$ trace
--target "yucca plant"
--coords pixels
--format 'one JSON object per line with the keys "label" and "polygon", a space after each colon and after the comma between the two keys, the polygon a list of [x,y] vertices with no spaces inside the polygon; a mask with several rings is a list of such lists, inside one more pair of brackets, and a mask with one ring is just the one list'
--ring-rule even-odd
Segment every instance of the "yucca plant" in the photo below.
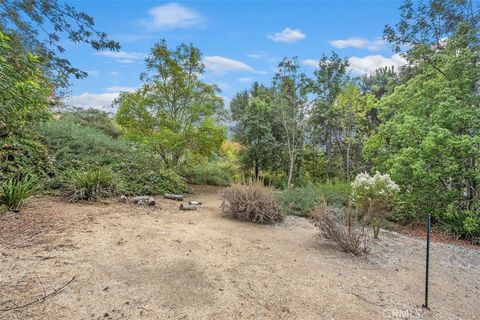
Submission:
{"label": "yucca plant", "polygon": [[81,200],[94,201],[99,201],[107,197],[115,195],[117,192],[117,183],[115,175],[109,168],[100,167],[99,168],[87,170],[88,171],[78,170],[70,171],[66,176],[66,186],[68,199],[72,202],[77,202]]}
{"label": "yucca plant", "polygon": [[10,210],[14,211],[18,211],[21,205],[32,195],[36,188],[38,180],[35,176],[31,175],[26,175],[23,177],[9,178],[1,184],[0,204]]}

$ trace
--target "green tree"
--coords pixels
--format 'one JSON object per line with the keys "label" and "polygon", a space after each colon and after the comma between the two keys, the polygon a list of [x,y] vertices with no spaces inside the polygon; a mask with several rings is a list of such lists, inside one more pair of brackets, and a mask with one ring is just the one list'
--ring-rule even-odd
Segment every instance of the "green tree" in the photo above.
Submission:
{"label": "green tree", "polygon": [[[414,212],[417,217],[429,212],[434,213],[438,219],[451,223],[448,213],[454,212],[456,216],[455,220],[460,223],[463,235],[475,233],[480,236],[479,192],[480,124],[480,97],[478,93],[480,55],[478,33],[478,26],[473,27],[468,23],[458,22],[456,26],[457,31],[442,43],[442,49],[434,52],[427,62],[423,57],[416,60],[419,68],[419,73],[404,85],[397,87],[393,94],[380,100],[378,107],[384,122],[369,140],[365,152],[378,168],[387,170],[395,181],[399,182],[404,188],[403,196],[407,211]],[[442,21],[446,25],[457,23],[457,16],[450,21]],[[413,53],[411,59],[417,59]]]}
{"label": "green tree", "polygon": [[297,57],[291,59],[285,58],[279,63],[276,74],[273,79],[274,99],[275,107],[282,124],[282,134],[283,144],[288,157],[287,182],[287,187],[291,188],[295,164],[302,150],[303,145],[305,141],[307,112],[308,104],[307,94],[308,90],[308,83],[306,75],[300,72],[300,64]]}
{"label": "green tree", "polygon": [[325,152],[327,163],[326,174],[329,178],[335,175],[334,165],[335,161],[334,146],[335,136],[338,130],[338,120],[333,108],[334,103],[343,87],[349,80],[348,65],[348,60],[340,58],[335,52],[330,57],[323,55],[319,62],[318,69],[315,70],[313,80],[310,81],[309,91],[313,95],[312,108],[309,120],[311,142]]}
{"label": "green tree", "polygon": [[0,177],[3,177],[27,171],[36,167],[40,168],[45,165],[46,155],[46,150],[40,143],[34,128],[37,124],[46,120],[50,117],[48,97],[52,89],[49,80],[42,74],[38,57],[11,47],[10,37],[0,32],[0,147],[0,156],[1,160],[0,169]]}
{"label": "green tree", "polygon": [[335,138],[338,143],[344,159],[345,176],[349,180],[351,179],[352,169],[352,158],[361,159],[361,152],[364,141],[368,135],[369,131],[367,119],[367,115],[372,109],[375,102],[375,97],[369,94],[363,95],[357,86],[353,84],[347,84],[338,95],[336,101],[333,106],[332,111],[336,114],[338,121],[338,132]]}
{"label": "green tree", "polygon": [[274,136],[272,130],[271,119],[273,115],[272,107],[267,103],[259,98],[253,98],[249,103],[242,116],[241,121],[244,128],[242,136],[239,137],[239,141],[244,147],[242,154],[242,162],[246,168],[253,168],[255,178],[259,177],[260,170],[268,168],[275,162],[276,155],[278,148],[278,143]]}
{"label": "green tree", "polygon": [[119,50],[120,46],[117,42],[108,39],[107,34],[96,29],[94,19],[85,13],[78,11],[70,5],[62,3],[56,0],[0,0],[0,30],[16,38],[22,47],[38,56],[41,63],[49,72],[49,77],[56,80],[56,84],[60,86],[68,86],[68,75],[74,75],[77,79],[86,77],[87,73],[76,68],[66,59],[60,56],[65,50],[63,44],[66,39],[74,43],[86,43],[96,50]]}
{"label": "green tree", "polygon": [[144,85],[135,92],[121,94],[115,102],[118,108],[115,118],[117,123],[126,130],[126,137],[147,144],[160,154],[166,165],[170,167],[176,167],[187,162],[187,154],[192,153],[197,153],[204,156],[209,156],[211,152],[217,151],[226,136],[226,128],[221,124],[224,118],[223,100],[218,96],[219,90],[216,86],[205,83],[201,79],[205,67],[201,58],[201,52],[192,45],[183,44],[172,50],[168,48],[165,41],[161,41],[152,48],[150,56],[146,60],[147,71],[141,75],[141,79],[145,81]]}
{"label": "green tree", "polygon": [[443,73],[441,67],[442,63],[441,58],[437,53],[445,48],[448,42],[447,40],[457,34],[459,25],[463,25],[470,30],[478,30],[478,24],[480,20],[480,4],[473,5],[472,0],[431,0],[414,2],[410,0],[405,0],[400,7],[400,12],[401,20],[394,26],[386,25],[384,29],[384,39],[390,42],[396,52],[403,53],[412,66],[422,63],[428,65],[433,68],[438,72]]}

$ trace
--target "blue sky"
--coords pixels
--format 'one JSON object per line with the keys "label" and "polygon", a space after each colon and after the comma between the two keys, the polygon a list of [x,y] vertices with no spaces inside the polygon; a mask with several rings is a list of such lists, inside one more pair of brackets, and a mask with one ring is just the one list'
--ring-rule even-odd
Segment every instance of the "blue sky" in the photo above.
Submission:
{"label": "blue sky", "polygon": [[370,72],[376,68],[388,65],[401,65],[404,60],[391,52],[391,47],[380,39],[385,23],[394,24],[398,21],[400,1],[179,1],[175,2],[153,1],[66,1],[70,4],[94,17],[98,29],[107,32],[111,38],[120,42],[122,46],[121,52],[96,52],[84,45],[67,44],[65,56],[77,67],[90,73],[87,79],[72,81],[70,104],[85,107],[91,106],[112,111],[108,104],[122,91],[140,87],[139,75],[144,69],[144,59],[155,42],[164,38],[172,48],[183,42],[192,43],[203,52],[206,68],[205,81],[219,85],[226,102],[237,92],[250,86],[253,80],[268,84],[279,61],[284,57],[298,56],[302,62],[305,72],[310,73],[323,52],[329,55],[332,51],[350,59],[351,70],[354,75]]}

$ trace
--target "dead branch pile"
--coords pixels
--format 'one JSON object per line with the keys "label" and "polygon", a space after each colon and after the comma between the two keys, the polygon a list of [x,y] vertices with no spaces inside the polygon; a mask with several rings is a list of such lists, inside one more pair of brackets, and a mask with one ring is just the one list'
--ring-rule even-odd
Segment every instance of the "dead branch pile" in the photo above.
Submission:
{"label": "dead branch pile", "polygon": [[237,183],[226,189],[221,194],[222,200],[222,214],[236,218],[262,224],[272,224],[276,222],[280,222],[284,219],[279,206],[274,197],[272,188],[265,187],[261,181],[253,181],[241,184]]}

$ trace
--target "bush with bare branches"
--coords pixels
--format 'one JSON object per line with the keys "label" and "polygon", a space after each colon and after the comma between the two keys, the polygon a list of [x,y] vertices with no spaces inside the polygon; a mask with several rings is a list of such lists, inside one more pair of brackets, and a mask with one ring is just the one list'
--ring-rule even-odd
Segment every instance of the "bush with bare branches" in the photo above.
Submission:
{"label": "bush with bare branches", "polygon": [[264,186],[262,181],[252,181],[244,183],[236,183],[222,192],[221,195],[223,201],[221,206],[223,214],[236,218],[262,224],[271,224],[283,221],[283,216],[280,208],[273,195],[273,189],[269,187]]}
{"label": "bush with bare branches", "polygon": [[317,213],[315,222],[315,226],[318,227],[323,237],[336,243],[344,251],[356,255],[368,252],[367,240],[363,224],[359,223],[356,215],[352,213],[350,204],[345,215],[343,210],[335,208],[324,207],[316,211]]}

